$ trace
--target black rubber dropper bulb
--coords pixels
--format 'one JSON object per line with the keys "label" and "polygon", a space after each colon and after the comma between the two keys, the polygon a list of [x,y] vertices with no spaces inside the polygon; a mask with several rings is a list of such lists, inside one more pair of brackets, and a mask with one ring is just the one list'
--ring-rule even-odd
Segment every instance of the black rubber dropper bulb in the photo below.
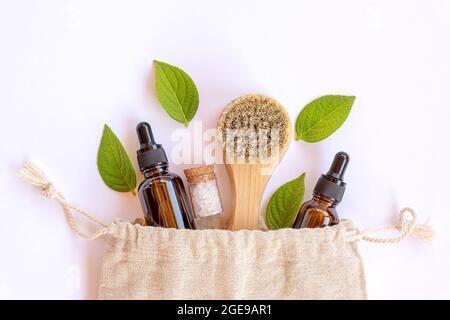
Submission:
{"label": "black rubber dropper bulb", "polygon": [[136,126],[136,131],[140,145],[139,149],[137,151],[137,156],[139,167],[142,172],[151,167],[160,164],[168,165],[168,160],[164,150],[161,144],[156,144],[151,127],[149,123],[145,122],[141,122]]}
{"label": "black rubber dropper bulb", "polygon": [[338,152],[335,156],[329,170],[326,174],[322,174],[319,179],[314,189],[314,193],[328,197],[338,202],[342,200],[345,190],[346,183],[343,180],[345,172],[349,162],[349,155],[344,152]]}
{"label": "black rubber dropper bulb", "polygon": [[148,147],[155,144],[155,142],[152,130],[150,125],[146,122],[142,122],[137,125],[136,130],[137,134],[140,144],[140,148],[143,148]]}
{"label": "black rubber dropper bulb", "polygon": [[343,152],[338,152],[335,156],[329,170],[326,175],[337,179],[343,181],[344,176],[349,160],[349,156],[347,153]]}

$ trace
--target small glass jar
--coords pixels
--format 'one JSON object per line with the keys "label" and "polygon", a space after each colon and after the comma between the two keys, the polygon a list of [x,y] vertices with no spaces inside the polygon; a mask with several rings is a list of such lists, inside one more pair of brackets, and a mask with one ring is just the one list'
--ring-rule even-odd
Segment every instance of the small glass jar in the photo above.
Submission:
{"label": "small glass jar", "polygon": [[[223,209],[216,177],[213,164],[184,170],[187,179],[190,197],[191,197],[191,201],[195,218],[202,220],[211,217],[223,214]],[[214,227],[213,225],[208,227]]]}

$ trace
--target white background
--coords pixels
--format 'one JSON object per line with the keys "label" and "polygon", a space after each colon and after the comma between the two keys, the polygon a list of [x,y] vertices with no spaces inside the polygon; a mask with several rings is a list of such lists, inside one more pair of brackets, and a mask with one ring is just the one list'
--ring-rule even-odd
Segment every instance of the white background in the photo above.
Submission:
{"label": "white background", "polygon": [[[96,155],[103,125],[107,122],[121,139],[136,165],[134,154],[138,145],[133,129],[141,119],[151,122],[157,139],[170,151],[176,143],[171,138],[172,131],[182,127],[166,115],[156,100],[153,87],[152,59],[157,59],[182,67],[197,83],[201,101],[195,120],[203,121],[204,129],[213,128],[222,109],[230,100],[246,93],[259,92],[272,96],[284,105],[294,121],[301,108],[313,99],[325,94],[357,95],[354,107],[345,125],[327,140],[316,144],[292,142],[287,155],[266,189],[263,206],[276,187],[306,171],[308,198],[319,173],[326,170],[335,152],[345,149],[351,156],[347,177],[348,188],[340,210],[341,217],[350,218],[361,228],[395,223],[399,208],[410,206],[418,210],[420,222],[430,222],[435,228],[439,237],[431,247],[411,238],[397,245],[360,244],[360,249],[365,261],[369,298],[450,298],[449,206],[450,180],[450,94],[450,1],[184,1],[12,1],[0,0],[0,253],[0,298],[95,298],[104,240],[88,242],[72,234],[57,203],[45,200],[34,188],[15,178],[15,172],[26,159],[33,158],[44,164],[57,185],[71,201],[108,222],[117,217],[132,219],[142,215],[137,197],[112,191],[102,183],[96,167]],[[229,213],[229,184],[223,168],[218,168],[223,198]],[[173,165],[172,170],[180,174],[187,165]]]}

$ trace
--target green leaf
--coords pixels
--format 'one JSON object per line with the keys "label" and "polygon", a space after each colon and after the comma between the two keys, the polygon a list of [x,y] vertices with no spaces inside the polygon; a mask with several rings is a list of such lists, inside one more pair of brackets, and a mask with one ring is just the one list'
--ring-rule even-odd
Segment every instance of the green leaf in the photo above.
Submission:
{"label": "green leaf", "polygon": [[305,173],[304,173],[295,179],[286,183],[276,190],[269,201],[266,213],[266,221],[269,229],[274,230],[285,228],[289,228],[293,226],[296,217],[298,213],[304,197],[305,187],[304,178],[305,180]]}
{"label": "green leaf", "polygon": [[136,174],[129,157],[123,146],[117,137],[113,132],[109,126],[105,124],[97,156],[97,164],[100,175],[107,186],[116,191],[123,192],[132,192],[134,196],[135,194],[134,190],[136,186]]}
{"label": "green leaf", "polygon": [[344,123],[350,112],[356,96],[327,95],[319,98],[313,101],[303,108],[296,120],[296,135],[295,140],[303,140],[307,142],[317,142],[326,138],[336,131]]}
{"label": "green leaf", "polygon": [[189,75],[179,68],[166,63],[154,60],[156,79],[156,92],[159,102],[171,118],[187,126],[196,113],[199,103],[199,97],[197,89],[193,81],[189,76]]}

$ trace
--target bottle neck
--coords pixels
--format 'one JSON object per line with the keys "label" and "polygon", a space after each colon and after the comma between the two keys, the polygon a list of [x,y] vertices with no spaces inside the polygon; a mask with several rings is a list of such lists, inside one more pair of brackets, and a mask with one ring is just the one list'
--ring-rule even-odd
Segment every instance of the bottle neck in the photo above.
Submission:
{"label": "bottle neck", "polygon": [[164,174],[168,173],[168,164],[166,163],[161,163],[154,165],[144,169],[142,172],[145,178],[148,178]]}
{"label": "bottle neck", "polygon": [[328,206],[335,207],[340,203],[337,200],[322,194],[318,193],[313,193],[313,198],[316,202],[324,204]]}

